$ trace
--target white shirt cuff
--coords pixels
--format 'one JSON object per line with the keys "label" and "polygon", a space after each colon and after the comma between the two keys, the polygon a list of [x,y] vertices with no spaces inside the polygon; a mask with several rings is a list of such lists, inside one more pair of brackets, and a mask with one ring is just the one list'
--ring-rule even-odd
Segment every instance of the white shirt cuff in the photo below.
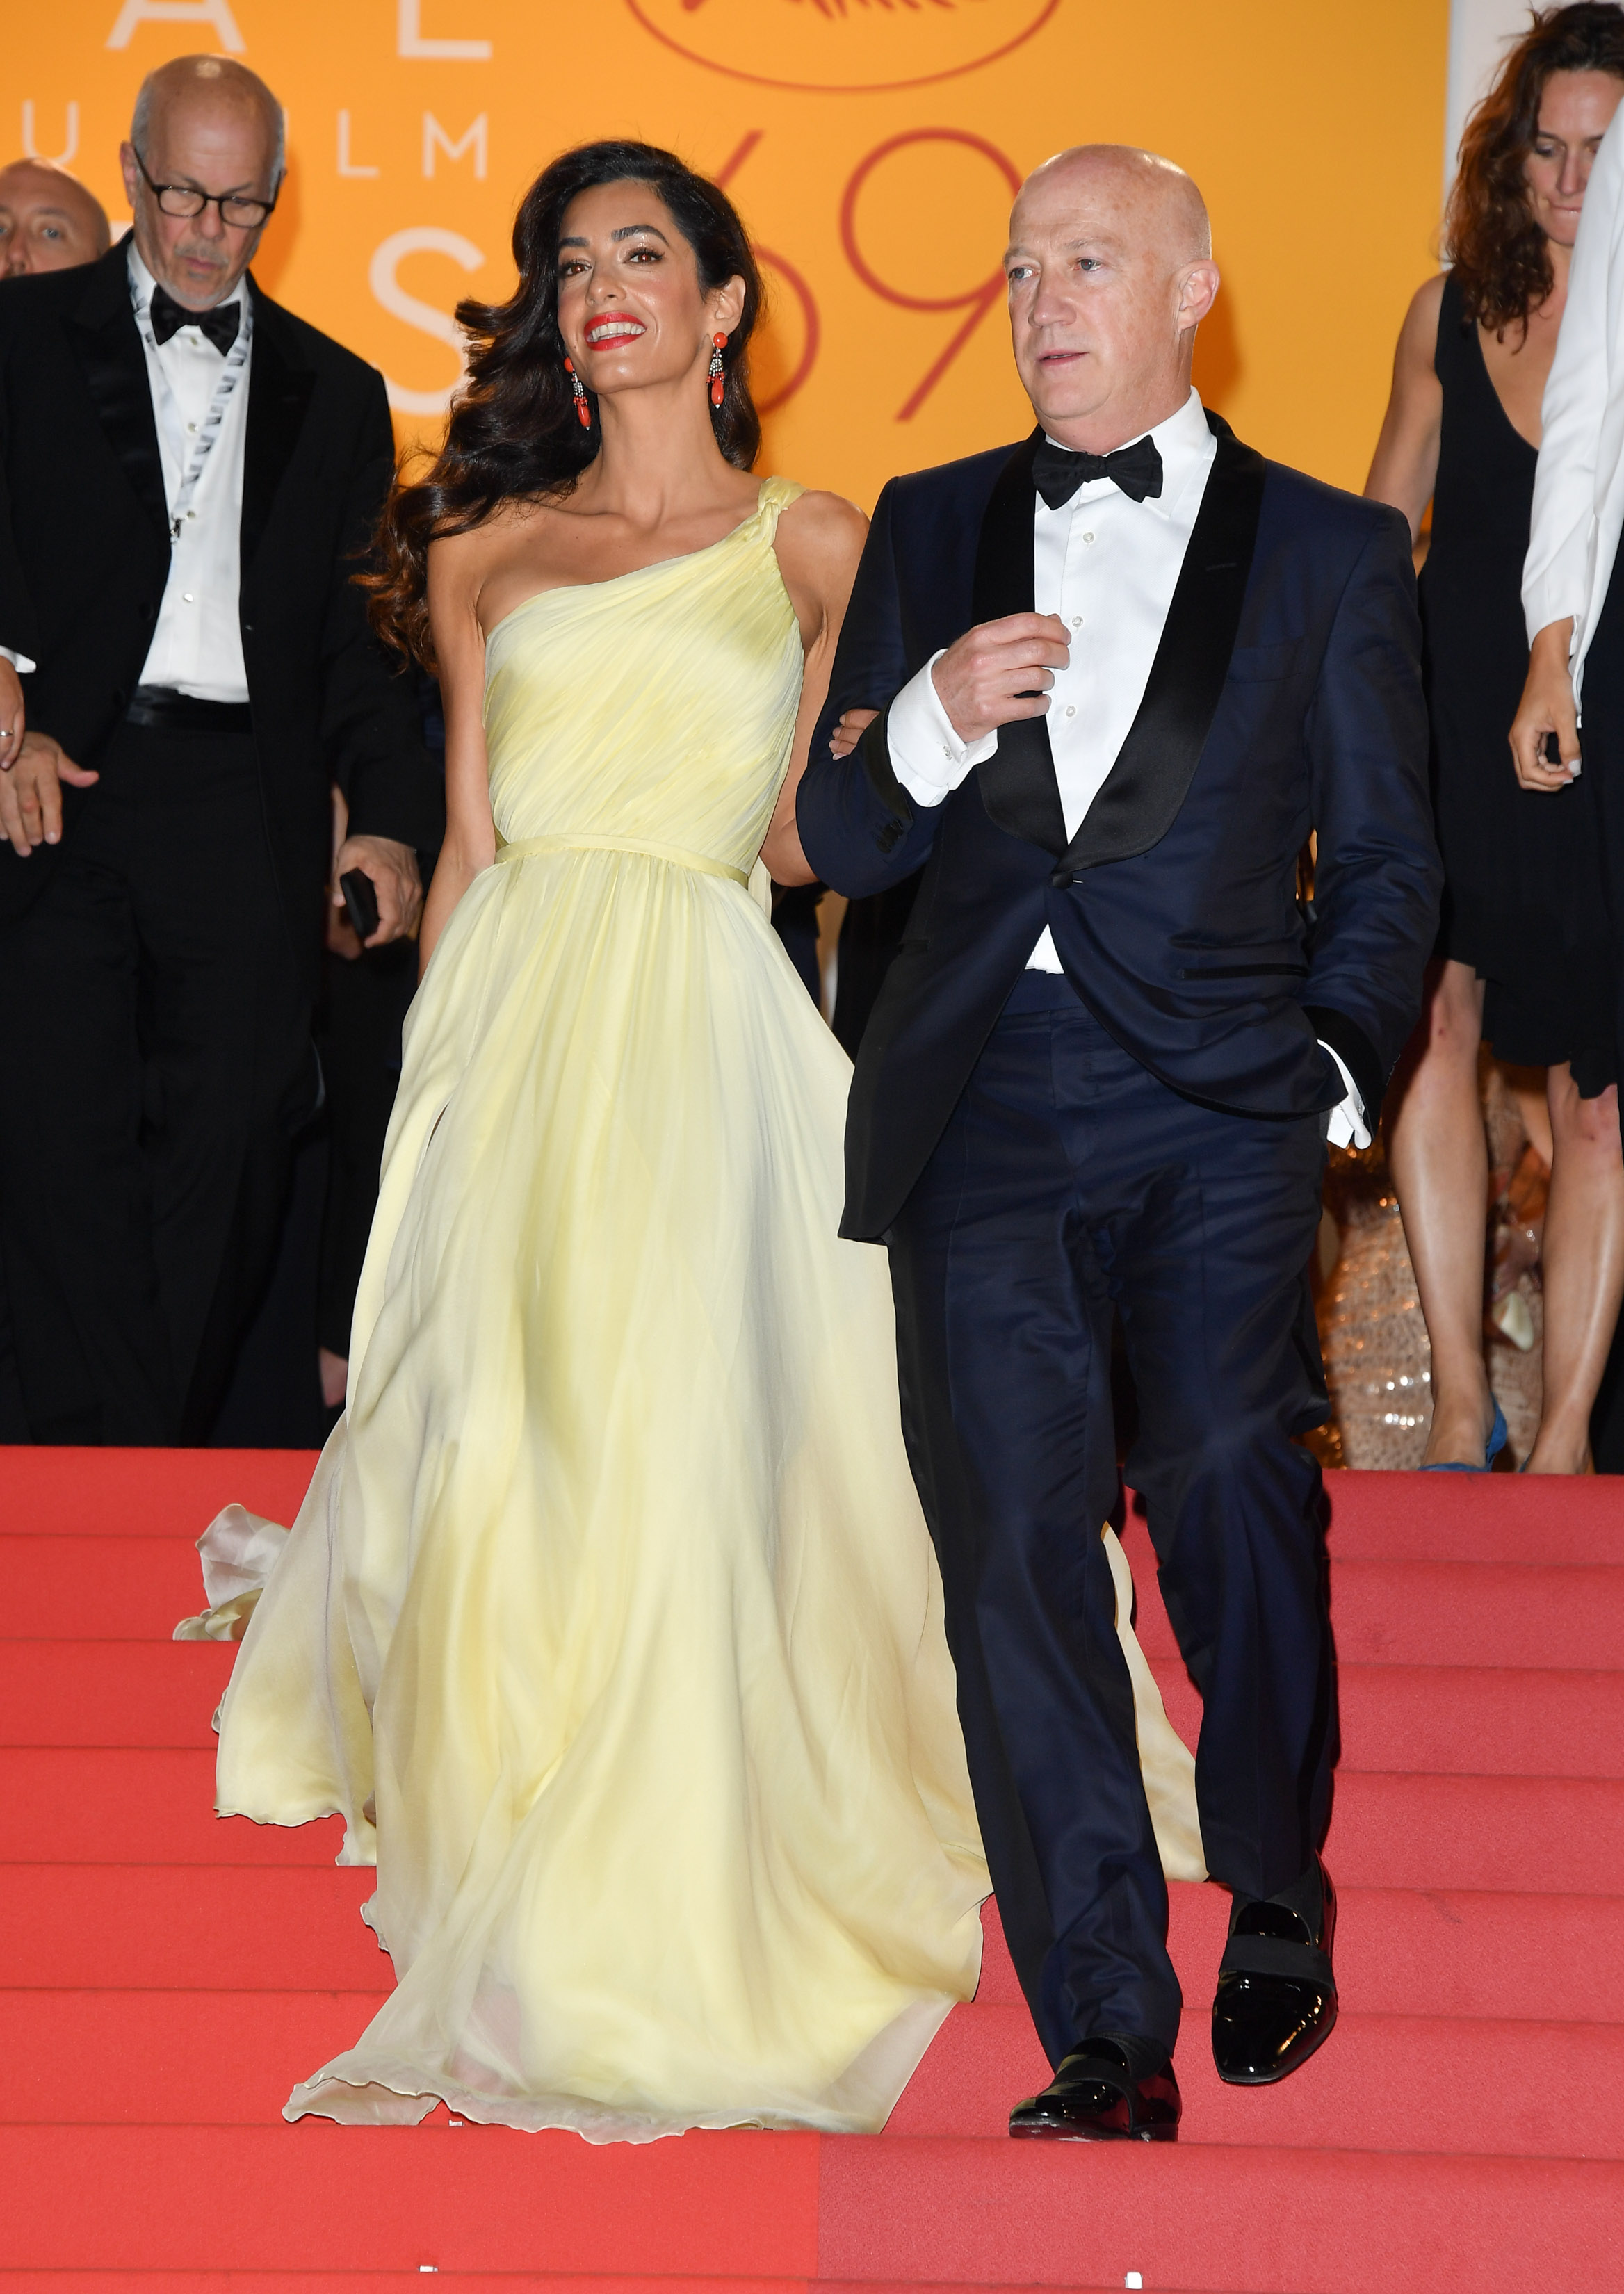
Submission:
{"label": "white shirt cuff", "polygon": [[1346,1097],[1330,1112],[1327,1143],[1340,1148],[1367,1149],[1371,1143],[1371,1134],[1364,1119],[1365,1112],[1362,1097],[1346,1065],[1333,1047],[1321,1040],[1321,1045],[1334,1061],[1346,1088]]}
{"label": "white shirt cuff", "polygon": [[900,785],[915,801],[928,809],[939,805],[967,777],[972,768],[994,753],[998,744],[996,729],[967,747],[952,727],[933,683],[932,670],[943,654],[939,649],[892,702],[886,726],[891,767]]}
{"label": "white shirt cuff", "polygon": [[29,674],[35,671],[37,664],[32,659],[8,647],[0,646],[0,657],[11,663],[20,674]]}

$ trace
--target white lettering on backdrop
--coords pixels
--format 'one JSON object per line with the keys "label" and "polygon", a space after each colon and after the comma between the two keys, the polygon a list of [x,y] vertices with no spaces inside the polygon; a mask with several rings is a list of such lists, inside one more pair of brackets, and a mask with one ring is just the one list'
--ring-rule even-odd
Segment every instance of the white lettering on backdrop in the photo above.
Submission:
{"label": "white lettering on backdrop", "polygon": [[125,0],[106,45],[110,51],[128,48],[136,28],[143,22],[204,22],[212,26],[223,47],[230,53],[243,53],[247,48],[227,0]]}
{"label": "white lettering on backdrop", "polygon": [[21,105],[22,147],[25,157],[66,166],[75,158],[78,148],[80,129],[80,107],[78,101],[68,101],[65,109],[65,148],[54,154],[42,153],[37,148],[36,138],[36,111],[33,99],[25,99]]}
{"label": "white lettering on backdrop", "polygon": [[379,166],[355,162],[351,147],[351,114],[347,109],[341,109],[337,115],[337,173],[340,177],[357,178],[377,178],[380,172]]}
{"label": "white lettering on backdrop", "polygon": [[377,248],[369,268],[369,284],[375,299],[387,313],[451,347],[458,360],[459,378],[439,391],[406,389],[385,373],[389,405],[401,413],[426,416],[444,414],[461,374],[463,341],[452,316],[407,292],[397,281],[398,264],[410,255],[433,252],[448,256],[470,273],[484,266],[484,253],[464,236],[439,226],[421,225],[394,232]]}
{"label": "white lettering on backdrop", "polygon": [[494,53],[489,40],[424,37],[421,28],[422,0],[398,0],[397,35],[397,53],[402,58],[476,61],[488,60]]}
{"label": "white lettering on backdrop", "polygon": [[437,146],[453,163],[473,147],[475,176],[481,181],[486,178],[488,160],[488,138],[487,114],[479,115],[459,141],[453,142],[431,112],[423,114],[422,174],[426,179],[435,176]]}

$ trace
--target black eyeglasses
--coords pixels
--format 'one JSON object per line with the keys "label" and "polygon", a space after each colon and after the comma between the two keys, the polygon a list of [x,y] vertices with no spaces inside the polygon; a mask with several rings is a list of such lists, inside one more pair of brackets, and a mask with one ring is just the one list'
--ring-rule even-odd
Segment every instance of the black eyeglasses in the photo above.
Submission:
{"label": "black eyeglasses", "polygon": [[149,173],[141,153],[132,146],[143,178],[156,196],[160,211],[175,218],[196,218],[210,203],[218,207],[223,224],[244,231],[260,227],[275,209],[276,199],[266,201],[231,193],[220,195],[208,194],[192,186],[156,183]]}

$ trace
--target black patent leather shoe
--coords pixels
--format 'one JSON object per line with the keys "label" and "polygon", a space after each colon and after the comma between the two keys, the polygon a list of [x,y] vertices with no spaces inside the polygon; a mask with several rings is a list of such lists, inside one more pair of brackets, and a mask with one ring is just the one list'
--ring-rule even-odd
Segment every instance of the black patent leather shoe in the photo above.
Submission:
{"label": "black patent leather shoe", "polygon": [[1176,2140],[1182,2103],[1171,2058],[1163,2056],[1159,2067],[1138,2076],[1130,2069],[1126,2052],[1108,2040],[1088,2040],[1065,2059],[1047,2089],[1016,2105],[1009,2119],[1010,2136],[1053,2140],[1171,2142]]}
{"label": "black patent leather shoe", "polygon": [[1323,2045],[1335,2025],[1339,2004],[1331,1957],[1335,1924],[1335,1898],[1329,1875],[1319,1859],[1293,1888],[1271,1899],[1236,1899],[1232,1909],[1228,1940],[1222,1958],[1212,2013],[1212,2048],[1219,2077],[1228,2084],[1269,2085],[1287,2078]]}

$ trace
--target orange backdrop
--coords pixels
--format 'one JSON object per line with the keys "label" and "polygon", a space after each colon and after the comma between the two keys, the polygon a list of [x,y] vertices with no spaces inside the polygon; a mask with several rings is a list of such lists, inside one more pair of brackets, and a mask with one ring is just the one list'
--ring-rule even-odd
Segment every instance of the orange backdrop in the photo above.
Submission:
{"label": "orange backdrop", "polygon": [[1449,4],[1442,0],[53,0],[12,15],[5,36],[0,152],[66,158],[119,220],[127,214],[115,159],[141,76],[168,55],[207,48],[235,52],[274,87],[289,112],[290,178],[256,268],[272,292],[384,370],[403,433],[432,431],[458,370],[449,313],[461,294],[509,290],[510,216],[526,184],[560,145],[606,134],[647,136],[726,181],[766,256],[774,306],[756,380],[769,415],[765,465],[870,503],[884,478],[1021,434],[1029,418],[1011,372],[996,278],[1011,185],[1056,147],[1084,139],[1147,143],[1190,168],[1211,203],[1225,290],[1202,338],[1196,380],[1251,443],[1344,485],[1360,484],[1384,400],[1392,343],[1407,298],[1435,259]]}

